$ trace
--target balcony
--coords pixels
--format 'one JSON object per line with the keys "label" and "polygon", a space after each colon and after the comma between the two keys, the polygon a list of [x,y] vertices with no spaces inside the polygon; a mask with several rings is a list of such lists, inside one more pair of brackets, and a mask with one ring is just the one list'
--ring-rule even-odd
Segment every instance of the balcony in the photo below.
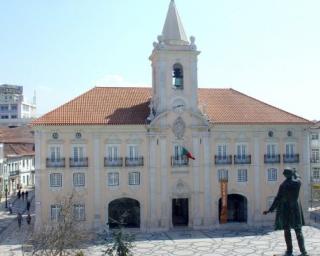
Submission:
{"label": "balcony", "polygon": [[9,176],[12,177],[19,176],[20,172],[20,170],[16,170],[14,171],[10,171]]}
{"label": "balcony", "polygon": [[219,155],[215,155],[215,164],[218,165],[228,165],[232,164],[232,155],[227,155],[223,156]]}
{"label": "balcony", "polygon": [[125,157],[125,166],[129,167],[144,166],[144,158],[142,157],[137,157],[133,158],[129,157]]}
{"label": "balcony", "polygon": [[46,160],[46,167],[49,168],[64,168],[65,166],[65,158],[54,159],[48,158]]}
{"label": "balcony", "polygon": [[280,158],[280,154],[272,155],[265,154],[264,157],[264,163],[271,164],[279,163],[281,162]]}
{"label": "balcony", "polygon": [[69,163],[70,167],[88,167],[88,157],[83,157],[85,158],[71,158],[69,159]]}
{"label": "balcony", "polygon": [[171,159],[171,166],[174,167],[180,167],[187,166],[189,165],[189,161],[188,157],[184,155],[185,156],[175,157],[177,156],[172,156]]}
{"label": "balcony", "polygon": [[117,158],[113,158],[105,157],[104,160],[104,167],[122,167],[123,165],[123,158],[121,157]]}
{"label": "balcony", "polygon": [[283,154],[283,162],[286,163],[299,163],[299,154]]}
{"label": "balcony", "polygon": [[320,159],[318,158],[311,158],[310,161],[310,163],[320,163]]}
{"label": "balcony", "polygon": [[251,164],[251,155],[234,155],[234,164]]}

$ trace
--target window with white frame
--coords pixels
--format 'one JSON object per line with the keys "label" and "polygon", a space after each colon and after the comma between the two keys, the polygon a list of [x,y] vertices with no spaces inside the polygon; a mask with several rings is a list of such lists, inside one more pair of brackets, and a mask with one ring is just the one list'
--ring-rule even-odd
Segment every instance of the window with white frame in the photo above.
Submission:
{"label": "window with white frame", "polygon": [[313,168],[312,171],[312,176],[313,180],[320,180],[320,168]]}
{"label": "window with white frame", "polygon": [[291,143],[287,144],[286,145],[286,155],[289,156],[293,156],[295,153],[295,144]]}
{"label": "window with white frame", "polygon": [[129,145],[128,148],[129,158],[132,159],[137,159],[139,156],[139,149],[138,145]]}
{"label": "window with white frame", "polygon": [[248,169],[238,169],[238,173],[237,180],[239,182],[246,182],[248,181],[247,170]]}
{"label": "window with white frame", "polygon": [[226,169],[222,169],[218,170],[218,179],[219,181],[224,180],[228,180],[228,170]]}
{"label": "window with white frame", "polygon": [[51,173],[50,176],[50,187],[62,187],[62,174],[60,173]]}
{"label": "window with white frame", "polygon": [[130,172],[129,175],[129,185],[140,185],[140,172]]}
{"label": "window with white frame", "polygon": [[72,149],[73,153],[72,152],[74,162],[80,162],[84,160],[85,154],[84,146],[79,145],[75,145],[71,147],[73,148]]}
{"label": "window with white frame", "polygon": [[108,186],[118,186],[119,184],[119,173],[117,172],[110,172],[112,173],[108,173]]}
{"label": "window with white frame", "polygon": [[317,133],[312,133],[311,136],[311,140],[318,140],[319,138],[319,134]]}
{"label": "window with white frame", "polygon": [[238,144],[237,147],[237,158],[244,159],[246,159],[247,153],[247,145],[245,144]]}
{"label": "window with white frame", "polygon": [[107,148],[107,158],[110,160],[114,160],[118,159],[119,153],[118,155],[119,151],[119,146],[117,145],[108,145]]}
{"label": "window with white frame", "polygon": [[51,220],[56,221],[58,221],[60,216],[61,206],[59,205],[51,205]]}
{"label": "window with white frame", "polygon": [[277,152],[277,145],[275,144],[267,144],[267,150],[266,154],[267,152],[267,157],[270,158],[274,158],[276,156]]}
{"label": "window with white frame", "polygon": [[56,146],[49,146],[49,157],[51,161],[52,162],[59,161],[61,157],[61,146],[54,145]]}
{"label": "window with white frame", "polygon": [[269,181],[277,181],[277,169],[275,168],[269,168],[267,172],[268,180]]}
{"label": "window with white frame", "polygon": [[183,158],[182,157],[183,147],[180,145],[176,145],[178,144],[174,145],[174,158],[175,160],[179,160]]}
{"label": "window with white frame", "polygon": [[74,204],[74,218],[79,221],[81,221],[85,220],[85,205],[83,204]]}
{"label": "window with white frame", "polygon": [[76,187],[81,187],[85,186],[85,173],[73,173],[73,185]]}
{"label": "window with white frame", "polygon": [[312,157],[312,161],[315,162],[319,162],[320,158],[320,154],[319,149],[312,149],[311,152],[312,156],[310,157]]}
{"label": "window with white frame", "polygon": [[217,145],[217,155],[219,159],[226,159],[227,157],[227,145],[225,144],[219,144],[221,145]]}

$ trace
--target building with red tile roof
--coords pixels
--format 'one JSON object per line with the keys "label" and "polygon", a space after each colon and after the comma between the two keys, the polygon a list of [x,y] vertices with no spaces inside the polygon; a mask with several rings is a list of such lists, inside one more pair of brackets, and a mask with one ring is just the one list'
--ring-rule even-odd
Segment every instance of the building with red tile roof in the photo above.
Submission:
{"label": "building with red tile roof", "polygon": [[96,230],[102,229],[109,222],[108,229],[118,226],[113,221],[124,215],[126,227],[139,228],[144,231],[165,230],[182,226],[194,228],[222,228],[226,221],[238,227],[257,226],[273,223],[272,217],[263,217],[262,212],[270,206],[283,179],[281,170],[288,165],[300,172],[305,182],[301,195],[303,206],[307,209],[309,190],[308,186],[310,162],[308,128],[312,122],[232,89],[198,89],[197,66],[199,53],[194,37],[187,38],[174,2],[171,1],[162,33],[154,44],[150,58],[152,69],[152,88],[124,87],[96,87],[39,118],[32,123],[35,134],[36,156],[36,225],[40,226],[48,221],[57,220],[62,206],[57,204],[57,198],[76,192],[79,197],[74,209],[77,217],[83,222],[83,226]]}

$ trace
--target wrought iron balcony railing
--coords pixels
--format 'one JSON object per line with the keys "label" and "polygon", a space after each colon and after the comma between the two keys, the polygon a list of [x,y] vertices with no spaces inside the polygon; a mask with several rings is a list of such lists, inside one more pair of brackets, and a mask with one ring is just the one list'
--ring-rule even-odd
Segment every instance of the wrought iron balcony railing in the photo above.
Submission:
{"label": "wrought iron balcony railing", "polygon": [[46,160],[46,167],[53,168],[64,168],[65,166],[65,158],[54,159],[48,158]]}
{"label": "wrought iron balcony railing", "polygon": [[134,166],[132,167],[139,166],[144,166],[144,159],[141,155],[141,157],[137,157],[133,158],[129,157],[125,157],[125,166]]}
{"label": "wrought iron balcony railing", "polygon": [[320,159],[316,158],[311,158],[310,161],[312,163],[320,163]]}
{"label": "wrought iron balcony railing", "polygon": [[267,154],[265,154],[264,157],[264,163],[279,163],[281,162],[280,155],[280,154],[271,155]]}
{"label": "wrought iron balcony railing", "polygon": [[286,163],[299,163],[299,154],[283,154],[283,162]]}
{"label": "wrought iron balcony railing", "polygon": [[88,157],[83,157],[85,158],[70,158],[69,161],[69,166],[72,167],[88,167]]}
{"label": "wrought iron balcony railing", "polygon": [[189,165],[189,161],[188,157],[184,155],[185,156],[181,156],[177,157],[178,156],[172,156],[171,159],[171,166],[174,167],[180,167],[187,166]]}
{"label": "wrought iron balcony railing", "polygon": [[232,155],[227,155],[223,156],[219,155],[215,155],[215,164],[218,165],[227,165],[232,164]]}
{"label": "wrought iron balcony railing", "polygon": [[20,170],[16,170],[14,171],[10,171],[9,176],[13,177],[14,176],[19,176],[20,172]]}
{"label": "wrought iron balcony railing", "polygon": [[234,164],[251,164],[251,155],[234,155]]}
{"label": "wrought iron balcony railing", "polygon": [[123,166],[123,157],[113,158],[105,157],[104,160],[104,166],[107,167],[119,167]]}

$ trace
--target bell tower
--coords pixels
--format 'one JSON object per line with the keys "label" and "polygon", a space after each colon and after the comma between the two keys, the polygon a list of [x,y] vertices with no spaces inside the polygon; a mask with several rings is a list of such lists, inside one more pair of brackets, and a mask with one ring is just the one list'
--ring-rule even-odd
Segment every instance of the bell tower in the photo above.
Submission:
{"label": "bell tower", "polygon": [[157,37],[158,41],[153,43],[153,50],[150,58],[152,65],[153,108],[157,114],[171,110],[175,111],[186,110],[194,112],[198,112],[198,95],[197,90],[198,86],[197,77],[197,57],[200,53],[195,44],[195,37],[192,36],[188,39],[175,4],[174,0],[171,0],[163,29],[162,34]]}

